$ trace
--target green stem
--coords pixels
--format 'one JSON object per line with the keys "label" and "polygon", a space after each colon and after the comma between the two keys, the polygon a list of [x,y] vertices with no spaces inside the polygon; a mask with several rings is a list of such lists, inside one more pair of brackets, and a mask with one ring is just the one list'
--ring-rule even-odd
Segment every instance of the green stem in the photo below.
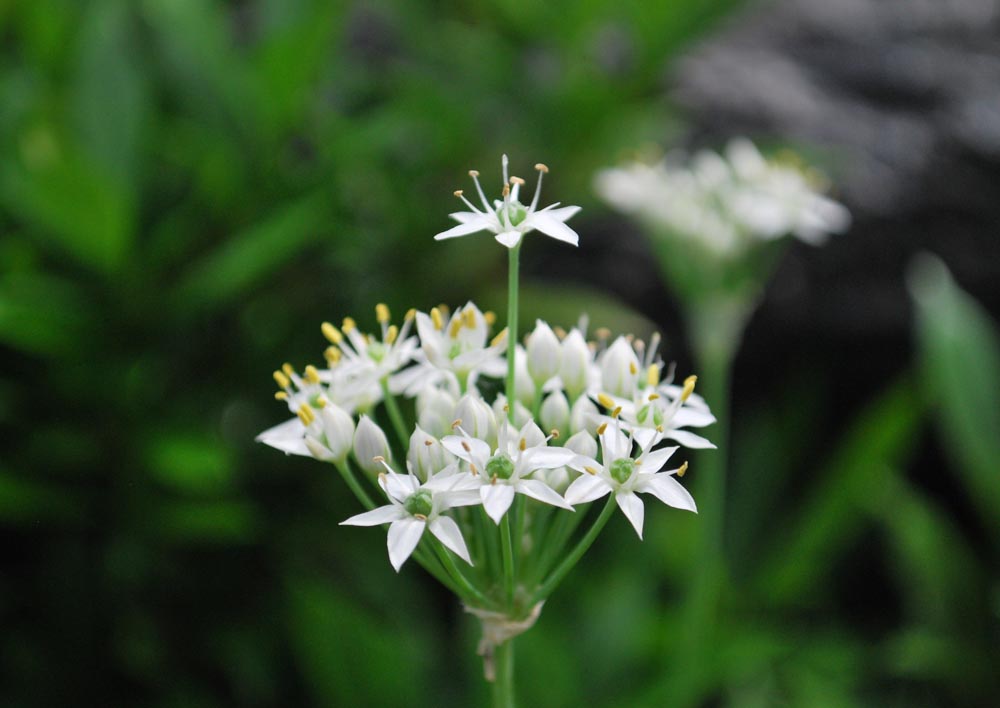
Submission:
{"label": "green stem", "polygon": [[350,464],[346,457],[342,461],[334,463],[345,482],[353,493],[367,510],[375,509],[375,505],[368,494],[360,484],[352,469]]}
{"label": "green stem", "polygon": [[616,505],[614,493],[611,493],[607,502],[599,517],[576,546],[535,593],[529,605],[533,606],[538,602],[547,598],[576,564],[592,544],[611,516]]}
{"label": "green stem", "polygon": [[451,555],[440,542],[433,540],[432,545],[445,569],[460,589],[459,595],[469,604],[473,604],[480,607],[487,608],[493,607],[493,603],[487,598],[469,581],[455,563]]}
{"label": "green stem", "polygon": [[387,379],[382,379],[381,384],[386,408],[395,431],[404,455],[409,445],[409,435],[401,412],[394,396],[389,389]]}
{"label": "green stem", "polygon": [[423,544],[415,550],[413,557],[422,567],[443,585],[450,590],[457,596],[462,597],[462,592],[458,585],[450,576],[435,557],[428,553],[424,544]]}
{"label": "green stem", "polygon": [[493,686],[493,708],[515,708],[514,683],[514,651],[513,638],[508,640],[494,648],[494,657],[496,677]]}
{"label": "green stem", "polygon": [[513,548],[510,526],[510,513],[504,515],[500,525],[501,529],[501,544],[503,568],[505,594],[509,605],[513,601],[514,585]]}
{"label": "green stem", "polygon": [[519,262],[519,252],[521,243],[509,250],[508,294],[507,341],[507,373],[505,390],[508,406],[508,417],[510,421],[514,422],[515,392],[515,353],[518,336]]}

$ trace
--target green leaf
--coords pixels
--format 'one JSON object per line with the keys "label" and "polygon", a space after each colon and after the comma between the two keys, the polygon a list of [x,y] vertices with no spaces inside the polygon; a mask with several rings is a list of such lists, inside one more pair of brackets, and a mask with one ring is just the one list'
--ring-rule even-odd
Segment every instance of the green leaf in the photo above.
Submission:
{"label": "green leaf", "polygon": [[17,349],[37,355],[52,356],[69,351],[88,326],[90,314],[86,301],[78,289],[70,282],[40,273],[19,272],[5,274],[0,279],[0,342]]}
{"label": "green leaf", "polygon": [[164,484],[177,491],[195,494],[214,494],[226,491],[230,487],[235,469],[232,452],[210,436],[195,432],[159,433],[146,445],[145,453],[147,466],[155,477]]}
{"label": "green leaf", "polygon": [[914,262],[910,270],[909,284],[916,307],[918,340],[922,370],[928,394],[938,406],[938,419],[947,447],[947,455],[958,463],[955,468],[968,488],[968,496],[979,509],[983,520],[1000,540],[1000,465],[1000,342],[997,325],[977,302],[957,286],[944,264],[933,256],[924,255]]}

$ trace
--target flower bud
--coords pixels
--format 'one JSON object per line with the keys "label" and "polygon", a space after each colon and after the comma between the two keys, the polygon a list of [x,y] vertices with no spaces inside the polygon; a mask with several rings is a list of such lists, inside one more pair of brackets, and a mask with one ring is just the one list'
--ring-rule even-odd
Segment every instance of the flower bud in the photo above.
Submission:
{"label": "flower bud", "polygon": [[366,415],[362,415],[357,425],[354,437],[354,454],[357,462],[364,471],[374,476],[383,470],[382,465],[373,459],[380,456],[387,460],[391,460],[391,451],[385,434],[379,426]]}
{"label": "flower bud", "polygon": [[[532,420],[531,412],[520,401],[516,401],[514,405],[514,415],[512,423],[514,426],[519,428]],[[497,420],[506,420],[508,417],[506,397],[501,392],[497,397],[493,405],[493,411]]]}
{"label": "flower bud", "polygon": [[319,410],[319,418],[322,424],[323,433],[325,437],[325,446],[331,455],[331,459],[337,462],[343,462],[352,449],[355,427],[352,416],[335,404],[329,403]]}
{"label": "flower bud", "polygon": [[472,437],[488,442],[491,447],[495,447],[497,436],[496,416],[490,407],[480,396],[469,393],[460,399],[455,409],[455,418],[459,420],[462,428]]}
{"label": "flower bud", "polygon": [[596,458],[598,451],[598,444],[596,438],[591,434],[585,430],[581,430],[570,437],[566,442],[564,446],[580,455],[592,458]]}
{"label": "flower bud", "polygon": [[575,434],[581,431],[586,431],[592,435],[596,435],[596,430],[600,423],[600,415],[596,405],[587,396],[582,396],[572,405],[570,416],[570,432]]}
{"label": "flower bud", "polygon": [[561,346],[562,350],[561,354],[559,374],[569,398],[574,400],[587,389],[592,360],[592,354],[580,330],[574,328],[564,339]]}
{"label": "flower bud", "polygon": [[539,414],[541,425],[547,430],[557,430],[561,432],[569,431],[570,419],[570,406],[566,397],[562,392],[557,390],[547,396],[541,406]]}
{"label": "flower bud", "polygon": [[548,324],[538,319],[534,330],[529,337],[526,350],[527,354],[527,369],[536,386],[541,386],[552,377],[559,373],[561,354],[561,347],[558,339]]}
{"label": "flower bud", "polygon": [[601,381],[601,390],[611,395],[629,399],[633,397],[638,379],[640,363],[630,343],[623,337],[618,337],[602,356],[600,361]]}
{"label": "flower bud", "polygon": [[418,425],[431,435],[438,438],[451,434],[451,424],[455,418],[456,399],[447,392],[436,387],[428,387],[419,394],[416,400],[416,406]]}
{"label": "flower bud", "polygon": [[515,399],[527,407],[533,405],[536,388],[535,383],[529,373],[527,365],[527,356],[524,348],[518,345],[515,350]]}
{"label": "flower bud", "polygon": [[426,482],[430,477],[440,471],[455,459],[443,446],[440,441],[429,434],[418,425],[410,437],[407,461],[410,469],[422,482]]}

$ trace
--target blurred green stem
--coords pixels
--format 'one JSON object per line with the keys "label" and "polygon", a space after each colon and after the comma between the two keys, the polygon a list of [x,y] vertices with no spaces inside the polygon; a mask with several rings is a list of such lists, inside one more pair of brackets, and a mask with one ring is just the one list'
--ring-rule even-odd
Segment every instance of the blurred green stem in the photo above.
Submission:
{"label": "blurred green stem", "polygon": [[342,461],[334,463],[345,482],[353,493],[367,510],[375,509],[375,504],[364,489],[360,484],[350,465],[349,461],[346,458]]}
{"label": "blurred green stem", "polygon": [[387,377],[381,381],[385,405],[400,444],[404,457],[409,443],[409,436],[399,407],[394,395],[390,392]]}
{"label": "blurred green stem", "polygon": [[508,297],[507,338],[507,371],[505,392],[508,406],[508,417],[512,424],[514,420],[515,384],[515,357],[518,328],[518,297],[519,275],[519,259],[520,243],[509,250]]}
{"label": "blurred green stem", "polygon": [[592,544],[610,517],[616,505],[615,496],[612,492],[600,515],[585,535],[537,591],[529,604],[533,606],[538,602],[547,598],[576,564]]}
{"label": "blurred green stem", "polygon": [[515,708],[514,689],[514,639],[509,639],[495,647],[494,654],[495,670],[496,674],[493,686],[493,708]]}

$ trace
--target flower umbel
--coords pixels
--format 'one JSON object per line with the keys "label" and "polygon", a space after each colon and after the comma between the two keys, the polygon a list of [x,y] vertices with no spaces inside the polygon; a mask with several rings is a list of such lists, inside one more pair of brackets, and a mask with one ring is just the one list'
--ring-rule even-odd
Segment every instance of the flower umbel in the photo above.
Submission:
{"label": "flower umbel", "polygon": [[581,209],[577,206],[561,207],[556,203],[542,209],[537,209],[541,190],[542,176],[548,172],[548,167],[540,163],[534,165],[539,174],[532,202],[526,206],[519,201],[520,188],[525,183],[522,178],[508,175],[508,158],[503,154],[502,159],[503,182],[502,200],[495,200],[492,207],[487,199],[478,178],[479,172],[473,169],[469,173],[475,184],[482,208],[477,207],[465,197],[463,190],[456,190],[455,195],[461,199],[470,210],[453,213],[449,215],[458,225],[436,235],[435,241],[462,236],[482,231],[488,231],[494,234],[497,241],[508,248],[514,248],[520,243],[523,235],[535,229],[553,238],[578,246],[579,235],[564,223]]}

